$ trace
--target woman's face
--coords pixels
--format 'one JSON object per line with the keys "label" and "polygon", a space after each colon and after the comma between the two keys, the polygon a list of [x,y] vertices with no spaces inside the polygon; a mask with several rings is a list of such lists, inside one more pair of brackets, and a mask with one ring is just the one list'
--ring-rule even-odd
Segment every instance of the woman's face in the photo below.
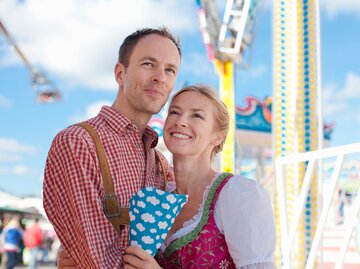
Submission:
{"label": "woman's face", "polygon": [[169,109],[168,115],[165,122],[164,129],[164,141],[167,147],[174,157],[178,155],[187,156],[208,157],[210,161],[212,149],[221,142],[221,137],[220,132],[216,130],[214,117],[215,109],[214,104],[206,97],[199,93],[190,91],[186,91],[175,97]]}

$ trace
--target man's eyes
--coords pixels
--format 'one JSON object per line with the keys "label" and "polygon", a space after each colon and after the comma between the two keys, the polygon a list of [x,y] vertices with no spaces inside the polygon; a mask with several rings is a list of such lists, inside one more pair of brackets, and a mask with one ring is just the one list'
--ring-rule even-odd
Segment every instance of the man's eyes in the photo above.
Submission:
{"label": "man's eyes", "polygon": [[154,67],[153,66],[155,65],[151,62],[144,62],[143,65],[148,66]]}
{"label": "man's eyes", "polygon": [[172,74],[176,74],[176,70],[172,68],[167,68],[166,71],[172,73]]}

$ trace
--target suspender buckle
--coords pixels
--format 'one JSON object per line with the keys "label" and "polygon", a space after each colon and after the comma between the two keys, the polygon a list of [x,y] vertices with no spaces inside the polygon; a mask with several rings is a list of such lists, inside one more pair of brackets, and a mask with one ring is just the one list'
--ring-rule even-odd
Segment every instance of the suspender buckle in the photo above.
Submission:
{"label": "suspender buckle", "polygon": [[121,214],[120,207],[118,199],[118,196],[115,194],[105,194],[102,199],[103,211],[106,217],[109,218],[119,217]]}

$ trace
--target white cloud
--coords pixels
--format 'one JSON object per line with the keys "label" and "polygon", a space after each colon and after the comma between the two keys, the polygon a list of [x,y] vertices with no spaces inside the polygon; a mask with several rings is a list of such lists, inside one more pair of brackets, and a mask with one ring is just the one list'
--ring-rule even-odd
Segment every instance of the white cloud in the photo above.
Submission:
{"label": "white cloud", "polygon": [[334,84],[330,84],[324,87],[322,95],[323,103],[323,111],[325,117],[344,111],[350,106],[349,102],[353,101],[360,98],[360,77],[350,71],[347,75],[345,83],[343,87],[340,87]]}
{"label": "white cloud", "polygon": [[347,74],[346,82],[345,86],[343,90],[344,96],[347,99],[360,98],[360,76],[358,76],[355,74],[351,72]]}
{"label": "white cloud", "polygon": [[3,155],[5,155],[9,153],[34,154],[38,151],[37,150],[35,147],[23,144],[12,138],[8,138],[0,137],[0,156]]}
{"label": "white cloud", "polygon": [[339,93],[339,89],[335,86],[337,85],[330,84],[332,85],[328,85],[323,88],[322,97],[323,102],[322,107],[323,113],[325,117],[327,117],[336,113],[343,110],[346,106],[346,101]]}
{"label": "white cloud", "polygon": [[[195,14],[195,4],[189,0],[182,1],[170,0],[147,0],[129,1],[107,0],[78,1],[66,0],[58,1],[36,0],[19,1],[15,0],[2,0],[0,4],[0,16],[5,26],[29,61],[35,66],[45,70],[47,74],[54,74],[63,81],[72,81],[68,86],[77,85],[93,88],[99,88],[107,90],[117,90],[116,84],[113,78],[113,67],[117,59],[118,47],[125,36],[140,27],[152,27],[166,25],[177,35],[181,33],[191,33],[198,30],[197,26],[196,16],[189,16],[190,12]],[[12,62],[9,55],[5,54],[8,63]]]}
{"label": "white cloud", "polygon": [[360,17],[360,1],[356,0],[330,0],[332,1],[326,0],[321,0],[320,3],[320,8],[326,11],[327,13],[330,17],[334,17],[340,14],[351,14],[356,15],[359,19]]}
{"label": "white cloud", "polygon": [[14,162],[12,163],[17,162],[23,160],[23,156],[21,154],[13,153],[10,154],[6,152],[0,152],[0,162]]}
{"label": "white cloud", "polygon": [[29,174],[32,170],[26,166],[24,165],[16,165],[13,170],[14,174],[20,176]]}
{"label": "white cloud", "polygon": [[266,65],[256,65],[258,66],[251,67],[249,70],[249,76],[252,78],[259,78],[264,76],[264,75],[267,71],[267,69]]}
{"label": "white cloud", "polygon": [[[191,53],[190,55],[183,59],[182,65],[182,69],[187,73],[192,74],[192,76],[195,76],[201,79],[204,78],[208,78],[214,76],[215,70],[214,64],[207,59],[204,52],[203,54],[197,53]],[[201,68],[198,67],[201,66]]]}
{"label": "white cloud", "polygon": [[13,102],[9,99],[3,96],[0,96],[0,109],[6,109],[10,108],[13,104]]}
{"label": "white cloud", "polygon": [[18,163],[25,159],[25,155],[32,155],[37,153],[37,149],[32,146],[24,144],[14,139],[10,138],[0,138],[0,164],[7,164],[12,163],[12,165],[8,165],[0,168],[0,175],[4,175],[25,176],[34,175],[34,171],[30,168],[26,166]]}
{"label": "white cloud", "polygon": [[35,173],[34,172],[31,168],[30,168],[24,165],[16,165],[12,167],[8,167],[4,168],[5,167],[0,168],[0,175],[8,175],[23,176],[27,176]]}

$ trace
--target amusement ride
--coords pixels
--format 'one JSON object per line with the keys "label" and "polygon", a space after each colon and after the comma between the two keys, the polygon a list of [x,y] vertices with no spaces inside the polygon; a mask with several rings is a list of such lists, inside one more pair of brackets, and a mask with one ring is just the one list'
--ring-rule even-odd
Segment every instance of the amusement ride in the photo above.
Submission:
{"label": "amusement ride", "polygon": [[0,34],[2,34],[9,44],[11,50],[14,50],[20,58],[27,68],[31,77],[31,81],[32,87],[36,94],[36,99],[38,103],[52,103],[61,100],[61,94],[59,90],[51,80],[42,72],[35,68],[25,56],[25,54],[21,51],[19,47],[6,28],[0,19]]}

